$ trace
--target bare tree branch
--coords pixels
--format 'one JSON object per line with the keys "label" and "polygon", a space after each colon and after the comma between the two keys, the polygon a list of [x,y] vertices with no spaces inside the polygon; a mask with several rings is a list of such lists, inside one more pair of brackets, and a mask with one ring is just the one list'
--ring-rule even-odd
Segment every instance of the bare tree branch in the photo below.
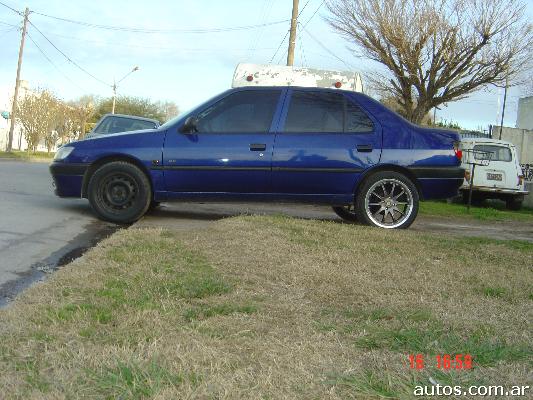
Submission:
{"label": "bare tree branch", "polygon": [[389,72],[388,76],[377,75],[373,80],[379,90],[397,96],[397,102],[403,109],[403,115],[419,124],[431,109],[443,103],[460,99],[487,85],[504,85],[506,81],[519,84],[531,66],[533,35],[531,26],[524,17],[524,6],[521,0],[329,0],[327,4],[332,16],[327,20],[335,30],[361,50],[362,55],[385,66]]}

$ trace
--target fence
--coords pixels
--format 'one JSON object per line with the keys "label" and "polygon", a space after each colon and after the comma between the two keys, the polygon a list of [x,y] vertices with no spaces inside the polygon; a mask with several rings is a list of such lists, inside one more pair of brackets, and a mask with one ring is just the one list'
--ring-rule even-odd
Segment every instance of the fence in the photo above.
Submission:
{"label": "fence", "polygon": [[522,169],[524,177],[524,180],[527,182],[533,182],[533,164],[521,164]]}

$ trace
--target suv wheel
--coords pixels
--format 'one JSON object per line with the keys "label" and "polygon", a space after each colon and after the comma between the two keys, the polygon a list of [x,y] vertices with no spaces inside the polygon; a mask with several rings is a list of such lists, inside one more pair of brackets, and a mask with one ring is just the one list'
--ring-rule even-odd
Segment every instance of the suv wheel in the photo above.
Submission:
{"label": "suv wheel", "polygon": [[151,197],[151,188],[149,180],[142,170],[130,163],[121,161],[116,161],[105,164],[95,171],[89,182],[88,189],[88,198],[92,207],[99,217],[110,222],[121,223],[130,223],[134,222],[144,215],[150,205]]}
{"label": "suv wheel", "polygon": [[404,175],[393,171],[382,171],[374,174],[368,177],[360,187],[356,196],[355,212],[359,221],[366,224],[389,229],[397,228],[404,229],[409,227],[413,222],[417,215],[419,206],[419,197],[417,189],[411,180]]}

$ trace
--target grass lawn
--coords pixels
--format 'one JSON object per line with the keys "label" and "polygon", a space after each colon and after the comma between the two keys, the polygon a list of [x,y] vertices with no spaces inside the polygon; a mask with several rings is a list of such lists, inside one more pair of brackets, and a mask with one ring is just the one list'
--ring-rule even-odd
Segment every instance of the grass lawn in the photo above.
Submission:
{"label": "grass lawn", "polygon": [[505,209],[504,203],[495,202],[488,202],[483,206],[472,206],[469,213],[465,205],[461,204],[449,204],[445,202],[431,201],[425,201],[420,203],[420,215],[448,217],[473,218],[480,220],[495,221],[513,220],[518,221],[529,221],[533,222],[533,209],[525,208],[519,211],[509,211]]}
{"label": "grass lawn", "polygon": [[55,153],[53,152],[49,153],[45,152],[41,152],[39,151],[34,153],[30,152],[13,150],[15,151],[10,152],[0,151],[0,159],[5,158],[21,160],[30,161],[49,161],[54,158]]}
{"label": "grass lawn", "polygon": [[[27,291],[15,303],[0,312],[0,384],[3,399],[110,398],[139,399],[156,397],[160,399],[294,399],[411,398],[415,384],[430,385],[430,380],[455,385],[530,385],[533,362],[533,244],[524,242],[445,238],[411,231],[389,231],[339,223],[296,219],[280,216],[244,216],[217,221],[207,229],[180,233],[157,230],[122,230],[79,259],[56,273],[46,282]],[[436,369],[436,354],[471,354],[475,367],[469,371]],[[409,369],[408,354],[424,354],[426,367],[420,370]]]}

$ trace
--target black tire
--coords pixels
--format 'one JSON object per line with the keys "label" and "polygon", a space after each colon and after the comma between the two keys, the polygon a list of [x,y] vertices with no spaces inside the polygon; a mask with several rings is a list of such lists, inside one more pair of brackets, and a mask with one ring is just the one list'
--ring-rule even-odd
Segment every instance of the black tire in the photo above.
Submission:
{"label": "black tire", "polygon": [[345,206],[333,206],[332,208],[335,213],[342,219],[347,222],[353,223],[358,221],[355,211],[355,207],[353,203]]}
{"label": "black tire", "polygon": [[419,207],[419,195],[415,184],[407,177],[400,173],[392,171],[381,171],[373,174],[366,178],[359,188],[356,195],[355,210],[358,221],[365,224],[378,227],[392,229],[406,229],[412,224],[417,215]]}
{"label": "black tire", "polygon": [[522,208],[523,198],[522,196],[514,196],[506,199],[506,208],[510,210],[517,211],[518,211]]}
{"label": "black tire", "polygon": [[90,179],[88,187],[88,199],[93,209],[101,219],[111,222],[125,224],[134,222],[144,215],[149,208],[152,197],[150,181],[143,171],[136,166],[130,163],[122,161],[115,161],[103,165],[94,172]]}

